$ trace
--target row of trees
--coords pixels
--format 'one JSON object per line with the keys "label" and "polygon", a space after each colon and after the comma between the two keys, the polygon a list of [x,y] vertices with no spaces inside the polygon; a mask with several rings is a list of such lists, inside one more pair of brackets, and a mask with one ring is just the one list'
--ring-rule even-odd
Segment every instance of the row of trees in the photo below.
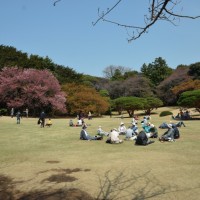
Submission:
{"label": "row of trees", "polygon": [[[200,63],[194,63],[189,66],[183,65],[179,65],[175,70],[169,67],[164,59],[160,57],[156,58],[154,62],[147,64],[143,64],[140,72],[121,66],[109,66],[104,69],[104,78],[96,77],[77,73],[70,68],[54,64],[49,58],[42,58],[38,56],[32,55],[28,57],[27,54],[22,53],[11,47],[0,46],[0,93],[2,94],[0,98],[0,107],[5,108],[9,108],[13,107],[21,109],[29,108],[32,114],[36,115],[42,109],[49,113],[62,113],[75,114],[81,111],[87,113],[91,111],[97,114],[101,114],[109,111],[112,109],[116,110],[120,113],[124,109],[132,116],[135,110],[143,110],[149,114],[154,109],[163,105],[176,105],[178,100],[183,92],[188,91],[196,90],[200,89]],[[177,103],[185,105],[182,100]],[[195,103],[197,109],[199,105]],[[30,67],[26,64],[29,63]],[[188,106],[192,105],[188,103]]]}

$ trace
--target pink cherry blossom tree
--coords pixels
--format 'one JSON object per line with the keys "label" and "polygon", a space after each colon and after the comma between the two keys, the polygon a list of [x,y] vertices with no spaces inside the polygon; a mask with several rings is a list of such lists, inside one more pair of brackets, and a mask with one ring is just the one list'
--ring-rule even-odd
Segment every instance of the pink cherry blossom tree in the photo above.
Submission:
{"label": "pink cherry blossom tree", "polygon": [[57,111],[62,112],[66,112],[66,108],[65,104],[66,100],[65,95],[62,91],[58,81],[51,72],[47,70],[25,69],[20,69],[15,67],[9,68],[5,67],[0,73],[0,101],[1,105],[4,105],[8,108],[14,108],[22,110],[23,109],[28,108],[30,113],[34,115],[38,114],[41,110],[45,110],[47,112],[52,112]]}

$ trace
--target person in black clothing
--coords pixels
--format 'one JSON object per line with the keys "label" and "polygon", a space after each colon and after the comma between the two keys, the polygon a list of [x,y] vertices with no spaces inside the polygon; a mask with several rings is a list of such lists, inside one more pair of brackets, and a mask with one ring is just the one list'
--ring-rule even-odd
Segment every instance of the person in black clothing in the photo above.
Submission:
{"label": "person in black clothing", "polygon": [[45,116],[46,116],[43,110],[40,115],[40,123],[41,121],[40,125],[41,129],[43,127],[44,129],[45,121]]}
{"label": "person in black clothing", "polygon": [[154,141],[148,140],[148,138],[145,132],[144,131],[140,131],[135,142],[135,145],[145,145],[143,146],[156,142]]}

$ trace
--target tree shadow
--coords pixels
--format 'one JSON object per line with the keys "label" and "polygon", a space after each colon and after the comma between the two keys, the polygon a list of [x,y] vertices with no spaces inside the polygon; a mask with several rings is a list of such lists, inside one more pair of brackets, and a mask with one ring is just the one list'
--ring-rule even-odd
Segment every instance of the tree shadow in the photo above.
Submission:
{"label": "tree shadow", "polygon": [[200,188],[199,187],[195,188],[189,188],[179,189],[177,186],[173,185],[173,186],[168,184],[162,185],[158,179],[153,175],[152,176],[151,171],[148,171],[142,174],[132,175],[128,174],[130,175],[125,174],[125,170],[118,172],[113,173],[109,170],[105,172],[104,177],[98,175],[100,189],[97,195],[96,200],[119,200],[123,199],[140,200],[148,199],[158,197],[163,198],[160,196],[164,195],[181,191],[183,191]]}
{"label": "tree shadow", "polygon": [[[162,199],[163,195],[189,190],[195,189],[199,189],[200,186],[191,188],[181,188],[181,189],[177,186],[168,184],[162,185],[160,181],[149,171],[140,174],[135,171],[134,174],[129,173],[125,170],[118,171],[112,170],[107,170],[102,177],[102,175],[97,175],[99,183],[99,190],[96,195],[96,197],[93,197],[88,193],[77,188],[71,187],[67,188],[55,189],[51,188],[44,190],[36,190],[25,193],[14,189],[15,184],[20,182],[13,182],[12,178],[0,174],[0,200],[122,200],[120,199],[136,200],[153,199],[157,198]],[[75,169],[71,170],[68,169],[67,171],[76,171]],[[41,182],[41,184],[45,184],[45,182]],[[66,182],[69,182],[68,178]],[[64,178],[64,182],[66,181]]]}

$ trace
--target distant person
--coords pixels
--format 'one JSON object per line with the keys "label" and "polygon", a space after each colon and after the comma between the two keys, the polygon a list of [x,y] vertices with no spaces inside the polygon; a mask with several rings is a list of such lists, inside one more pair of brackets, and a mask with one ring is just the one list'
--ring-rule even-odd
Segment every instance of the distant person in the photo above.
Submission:
{"label": "distant person", "polygon": [[16,115],[17,120],[17,124],[20,124],[21,114],[19,110]]}
{"label": "distant person", "polygon": [[174,129],[172,128],[172,124],[168,124],[168,129],[159,139],[159,141],[163,142],[166,141],[171,141],[171,142],[175,141],[174,138]]}
{"label": "distant person", "polygon": [[28,117],[29,111],[27,107],[25,111],[26,117],[27,119]]}
{"label": "distant person", "polygon": [[46,115],[44,111],[42,111],[40,115],[40,123],[41,121],[40,126],[42,128],[44,128],[45,123],[45,119]]}
{"label": "distant person", "polygon": [[11,108],[11,118],[13,118],[14,114],[14,108]]}
{"label": "distant person", "polygon": [[77,122],[76,126],[82,126],[83,124],[83,120],[81,119],[80,118]]}
{"label": "distant person", "polygon": [[118,130],[119,134],[121,135],[125,135],[127,130],[125,124],[122,122],[121,122],[119,127]]}
{"label": "distant person", "polygon": [[154,143],[154,141],[148,140],[148,138],[145,132],[146,131],[140,131],[135,142],[135,145],[141,145],[145,146],[150,144],[153,143]]}
{"label": "distant person", "polygon": [[129,127],[126,132],[125,139],[126,140],[135,140],[137,138],[137,134],[135,133],[131,127]]}
{"label": "distant person", "polygon": [[104,139],[100,136],[90,136],[86,130],[87,129],[87,125],[84,125],[82,128],[81,132],[80,133],[80,139],[83,140],[89,140],[87,141],[94,140],[100,140]]}
{"label": "distant person", "polygon": [[109,133],[104,131],[100,125],[97,130],[97,135],[104,136],[108,136],[109,134]]}
{"label": "distant person", "polygon": [[71,118],[69,121],[69,126],[72,127],[74,126],[73,120]]}
{"label": "distant person", "polygon": [[92,115],[90,111],[89,110],[88,116],[88,120],[92,120]]}
{"label": "distant person", "polygon": [[149,128],[150,134],[150,138],[157,138],[158,136],[158,131],[154,124],[150,124],[150,130]]}
{"label": "distant person", "polygon": [[50,127],[52,126],[52,122],[50,118],[49,119],[46,124],[45,126]]}
{"label": "distant person", "polygon": [[119,138],[119,133],[115,127],[114,129],[112,129],[109,135],[111,145],[112,144],[118,144],[123,142],[124,141]]}

